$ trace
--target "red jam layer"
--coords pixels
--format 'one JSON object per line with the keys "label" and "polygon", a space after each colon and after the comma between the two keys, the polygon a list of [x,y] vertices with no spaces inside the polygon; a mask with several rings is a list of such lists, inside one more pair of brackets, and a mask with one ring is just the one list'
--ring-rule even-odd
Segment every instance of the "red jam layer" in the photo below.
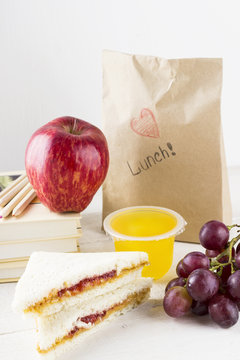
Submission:
{"label": "red jam layer", "polygon": [[[106,314],[107,311],[106,310],[102,311],[104,312],[98,313],[93,314],[83,317],[77,319],[80,320],[83,322],[87,323],[87,324],[91,323],[92,325],[100,318],[102,319]],[[75,326],[68,334],[67,336],[70,337],[72,337],[80,328],[77,326]]]}
{"label": "red jam layer", "polygon": [[105,310],[100,313],[97,313],[83,317],[80,318],[81,321],[87,323],[87,324],[89,323],[94,324],[99,318],[103,318],[106,314],[107,311]]}
{"label": "red jam layer", "polygon": [[89,278],[84,279],[80,281],[76,284],[70,287],[62,289],[63,290],[58,291],[58,297],[62,297],[66,292],[70,292],[71,295],[75,295],[75,294],[83,291],[86,287],[91,286],[99,285],[103,282],[116,276],[116,270],[113,270],[111,271],[98,276],[96,276]]}

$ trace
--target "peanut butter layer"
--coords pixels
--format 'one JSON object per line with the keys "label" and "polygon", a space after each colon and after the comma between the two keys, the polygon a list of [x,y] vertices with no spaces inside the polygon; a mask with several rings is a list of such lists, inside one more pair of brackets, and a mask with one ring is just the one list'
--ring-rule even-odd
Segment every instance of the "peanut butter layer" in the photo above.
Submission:
{"label": "peanut butter layer", "polygon": [[78,283],[70,287],[66,287],[60,290],[55,289],[50,292],[49,295],[33,305],[24,310],[25,313],[32,312],[36,313],[41,314],[44,308],[49,305],[62,301],[68,297],[77,295],[86,291],[94,288],[98,286],[104,286],[106,282],[113,282],[118,279],[127,274],[131,271],[136,270],[141,267],[148,264],[145,262],[130,269],[123,269],[117,277],[116,269],[98,276],[95,276],[90,278],[86,278],[82,280]]}
{"label": "peanut butter layer", "polygon": [[68,334],[61,338],[56,339],[55,343],[48,348],[43,350],[38,346],[37,351],[42,354],[48,353],[49,351],[53,350],[58,346],[65,343],[67,341],[71,340],[82,333],[89,330],[94,326],[105,320],[112,314],[117,311],[123,310],[127,306],[131,304],[135,306],[139,305],[144,299],[151,289],[145,287],[141,292],[132,294],[126,298],[126,300],[120,303],[116,304],[110,308],[101,312],[102,313],[91,314],[82,318],[80,320],[93,325],[89,328],[86,328],[74,326],[72,330]]}

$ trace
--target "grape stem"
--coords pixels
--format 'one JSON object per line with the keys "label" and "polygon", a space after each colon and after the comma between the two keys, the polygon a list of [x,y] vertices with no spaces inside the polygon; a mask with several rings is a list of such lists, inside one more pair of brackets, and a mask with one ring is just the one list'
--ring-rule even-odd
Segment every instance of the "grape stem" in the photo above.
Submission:
{"label": "grape stem", "polygon": [[[234,271],[234,266],[232,258],[232,249],[235,244],[240,240],[240,234],[239,234],[230,241],[228,247],[216,257],[211,259],[211,266],[210,270],[214,272],[220,270],[220,276],[224,267],[230,264],[231,264],[231,273],[235,272]],[[228,258],[228,262],[222,263],[221,264],[218,260],[222,258],[223,256],[227,256]],[[229,230],[233,229],[235,227],[240,227],[240,225],[236,224],[232,224],[234,225],[227,226]]]}
{"label": "grape stem", "polygon": [[232,224],[234,225],[228,225],[227,227],[229,231],[233,228],[236,227],[240,227],[240,225],[236,224]]}

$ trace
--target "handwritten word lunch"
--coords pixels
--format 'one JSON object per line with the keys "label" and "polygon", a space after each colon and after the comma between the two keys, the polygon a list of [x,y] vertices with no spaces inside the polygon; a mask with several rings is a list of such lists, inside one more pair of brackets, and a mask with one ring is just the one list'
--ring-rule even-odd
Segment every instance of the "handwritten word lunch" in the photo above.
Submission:
{"label": "handwritten word lunch", "polygon": [[169,159],[170,155],[175,156],[176,152],[173,151],[173,147],[171,143],[168,142],[167,145],[168,150],[159,146],[153,155],[149,155],[145,157],[142,161],[138,161],[137,166],[132,167],[128,161],[127,160],[127,164],[130,171],[133,176],[139,175],[142,171],[144,171],[149,170],[152,166],[156,165],[164,160]]}

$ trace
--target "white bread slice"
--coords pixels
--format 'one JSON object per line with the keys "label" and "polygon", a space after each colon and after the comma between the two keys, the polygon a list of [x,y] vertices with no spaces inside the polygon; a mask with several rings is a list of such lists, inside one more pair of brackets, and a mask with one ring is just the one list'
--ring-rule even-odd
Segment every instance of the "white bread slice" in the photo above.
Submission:
{"label": "white bread slice", "polygon": [[108,292],[103,295],[93,297],[85,302],[80,302],[71,307],[64,307],[61,311],[50,316],[41,316],[37,318],[37,326],[38,330],[37,335],[39,348],[43,350],[48,348],[55,343],[56,339],[60,339],[67,335],[75,326],[88,329],[92,327],[90,323],[83,322],[79,319],[83,317],[98,313],[102,313],[117,304],[122,304],[130,295],[141,292],[144,289],[150,289],[152,282],[150,278],[141,278],[128,283],[121,287]]}
{"label": "white bread slice", "polygon": [[85,253],[73,254],[46,252],[36,252],[31,255],[25,271],[18,283],[16,288],[14,300],[12,305],[14,310],[18,312],[22,312],[28,308],[39,302],[50,294],[54,290],[60,290],[74,285],[83,279],[104,274],[113,270],[116,270],[118,276],[123,269],[131,269],[148,262],[148,257],[146,253],[142,252],[131,252]]}
{"label": "white bread slice", "polygon": [[[117,310],[112,313],[107,318],[83,332],[64,342],[59,344],[53,349],[47,352],[43,353],[38,353],[41,360],[54,360],[63,354],[71,350],[78,345],[85,339],[90,335],[94,334],[98,330],[99,330],[107,324],[119,316],[124,314],[134,308],[148,299],[150,291],[151,282],[149,279],[145,279],[146,281],[141,291],[139,289],[139,294],[142,293],[140,300],[139,297],[133,298],[133,300],[123,308],[121,310]],[[56,328],[55,326],[52,330],[54,332]],[[148,285],[147,289],[144,287]],[[62,357],[63,360],[66,357]]]}

